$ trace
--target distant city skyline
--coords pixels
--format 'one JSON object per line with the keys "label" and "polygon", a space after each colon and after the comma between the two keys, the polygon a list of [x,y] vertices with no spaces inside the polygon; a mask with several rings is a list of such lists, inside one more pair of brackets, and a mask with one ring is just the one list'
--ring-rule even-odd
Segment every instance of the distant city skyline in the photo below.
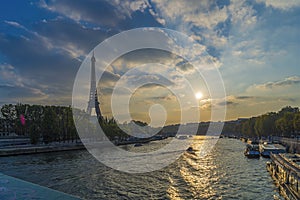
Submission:
{"label": "distant city skyline", "polygon": [[[211,99],[203,80],[193,79],[192,73],[193,67],[171,54],[164,52],[151,50],[137,51],[124,55],[112,63],[98,85],[99,89],[98,93],[101,109],[103,116],[110,116],[111,112],[109,108],[111,94],[115,83],[131,68],[147,63],[162,63],[174,70],[179,69],[181,73],[190,74],[190,81],[199,81],[199,88],[194,95],[188,96],[200,102],[198,109],[201,114],[201,121],[210,121],[210,105],[227,105],[227,113],[226,120],[255,116],[271,111],[277,111],[288,105],[296,107],[300,107],[300,96],[299,92],[300,78],[300,37],[300,1],[260,0],[227,0],[223,1],[213,0],[192,0],[188,1],[176,0],[144,0],[130,1],[104,0],[100,1],[38,0],[29,2],[12,0],[2,2],[0,18],[0,105],[8,103],[19,103],[61,105],[72,105],[72,89],[76,74],[83,60],[94,47],[106,39],[125,30],[142,27],[159,27],[171,29],[182,32],[200,43],[203,48],[213,59],[222,76],[226,92],[226,99]],[[173,124],[180,121],[180,113],[175,96],[164,88],[152,85],[151,87],[144,86],[133,94],[130,110],[134,119],[149,121],[148,111],[149,105],[160,104],[168,106],[168,124]],[[175,86],[181,84],[180,79],[175,82],[168,82],[160,77],[147,76],[141,73],[139,77],[130,77],[137,82],[140,78],[160,80],[164,83]]]}

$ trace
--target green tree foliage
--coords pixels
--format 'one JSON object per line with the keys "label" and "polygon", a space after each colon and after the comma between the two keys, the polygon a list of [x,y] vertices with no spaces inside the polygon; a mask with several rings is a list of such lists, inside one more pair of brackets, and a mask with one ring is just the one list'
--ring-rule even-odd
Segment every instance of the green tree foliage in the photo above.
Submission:
{"label": "green tree foliage", "polygon": [[293,135],[294,131],[294,117],[295,113],[287,112],[285,113],[284,113],[282,117],[277,120],[276,121],[276,125],[277,131],[278,129],[281,134],[281,136],[288,136]]}
{"label": "green tree foliage", "polygon": [[293,123],[295,133],[296,131],[299,135],[300,133],[300,113],[296,113],[294,116]]}
{"label": "green tree foliage", "polygon": [[4,130],[9,133],[14,132],[15,124],[15,122],[17,118],[16,110],[14,105],[10,104],[2,106],[1,111],[4,121],[5,121],[4,126]]}
{"label": "green tree foliage", "polygon": [[[45,143],[54,142],[67,142],[76,140],[77,141],[79,137],[78,137],[75,125],[73,119],[72,111],[71,107],[55,106],[30,105],[26,104],[18,104],[14,105],[11,104],[2,106],[1,110],[0,123],[0,132],[15,133],[18,135],[27,136],[31,138],[31,143],[35,144],[40,141]],[[22,124],[21,115],[25,120]]]}
{"label": "green tree foliage", "polygon": [[225,124],[225,130],[230,130],[237,135],[241,134],[247,137],[265,137],[273,135],[274,136],[281,136],[290,137],[300,133],[300,115],[299,108],[288,106],[283,108],[278,112],[272,112],[255,117],[250,118],[240,123],[233,123],[233,122]]}
{"label": "green tree foliage", "polygon": [[274,134],[276,131],[275,121],[277,120],[277,114],[275,113],[269,113],[260,116],[256,118],[254,128],[257,136],[265,136],[274,135]]}
{"label": "green tree foliage", "polygon": [[255,130],[255,128],[256,118],[252,117],[254,118],[251,118],[242,123],[241,129],[242,128],[240,132],[243,133],[243,134],[248,136],[251,137],[257,136]]}
{"label": "green tree foliage", "polygon": [[[57,106],[50,106],[19,104],[14,105],[10,104],[1,106],[0,121],[0,132],[9,133],[15,133],[19,135],[30,137],[32,143],[35,144],[39,142],[49,143],[50,142],[73,142],[79,139],[74,122],[72,112],[78,112],[79,119],[75,119],[76,123],[83,123],[81,132],[87,132],[87,134],[97,134],[96,131],[95,124],[92,124],[89,116],[82,111],[69,107]],[[272,135],[290,137],[294,135],[300,134],[300,114],[299,109],[288,106],[283,108],[278,112],[269,113],[256,117],[240,120],[236,122],[226,122],[224,126],[223,133],[241,135],[248,137],[265,137]],[[114,118],[104,118],[98,121],[107,137],[112,140],[116,138],[128,138],[129,136],[119,128]],[[123,128],[131,129],[130,123],[134,123],[140,126],[148,127],[146,123],[139,121],[133,121],[128,124],[123,125]],[[25,119],[25,123],[21,123],[21,114]]]}
{"label": "green tree foliage", "polygon": [[[2,106],[0,118],[0,132],[11,133],[15,133],[18,135],[30,137],[32,145],[41,142],[45,143],[56,142],[74,142],[79,140],[73,117],[73,112],[77,112],[74,116],[81,118],[74,120],[82,125],[78,126],[85,130],[79,130],[83,133],[87,133],[87,138],[96,133],[96,124],[91,123],[90,116],[83,111],[69,107],[59,106],[44,106],[40,105],[18,104],[14,105],[11,104]],[[114,118],[110,119],[107,118],[103,119],[97,119],[109,139],[113,140],[116,136],[119,138],[126,138],[129,136],[119,128]],[[21,121],[21,116],[25,119],[25,123]]]}

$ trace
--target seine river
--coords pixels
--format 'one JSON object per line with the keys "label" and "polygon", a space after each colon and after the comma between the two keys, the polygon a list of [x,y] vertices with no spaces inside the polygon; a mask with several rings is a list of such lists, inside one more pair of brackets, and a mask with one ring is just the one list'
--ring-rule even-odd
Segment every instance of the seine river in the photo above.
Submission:
{"label": "seine river", "polygon": [[[67,193],[75,195],[83,199],[251,199],[270,200],[275,195],[279,196],[278,192],[271,178],[266,169],[266,163],[269,159],[246,159],[243,154],[245,144],[238,140],[232,139],[219,139],[213,150],[206,156],[201,158],[196,155],[188,153],[184,153],[179,159],[167,167],[159,171],[141,174],[129,174],[111,169],[98,162],[95,158],[86,151],[75,151],[8,157],[4,157],[0,158],[0,172]],[[126,148],[130,150],[131,148],[137,151],[144,151],[148,148],[158,147],[169,141],[165,140],[148,143],[140,147],[134,147],[129,144]]]}

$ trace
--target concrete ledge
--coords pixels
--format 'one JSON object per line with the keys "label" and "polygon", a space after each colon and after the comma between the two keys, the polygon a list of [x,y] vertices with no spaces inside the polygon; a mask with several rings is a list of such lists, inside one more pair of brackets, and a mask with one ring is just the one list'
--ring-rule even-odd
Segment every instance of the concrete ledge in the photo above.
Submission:
{"label": "concrete ledge", "polygon": [[3,200],[9,200],[13,199],[17,200],[30,199],[38,199],[53,200],[51,199],[60,200],[79,200],[80,198],[61,192],[48,188],[41,186],[28,182],[12,177],[5,175],[0,173],[0,199]]}

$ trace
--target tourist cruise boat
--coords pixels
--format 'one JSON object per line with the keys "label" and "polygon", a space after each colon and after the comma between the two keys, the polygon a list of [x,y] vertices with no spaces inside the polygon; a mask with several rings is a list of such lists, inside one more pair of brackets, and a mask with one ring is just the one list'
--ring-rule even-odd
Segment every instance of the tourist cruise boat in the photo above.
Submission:
{"label": "tourist cruise boat", "polygon": [[271,152],[271,162],[267,162],[267,169],[270,173],[273,179],[275,180],[276,184],[279,188],[280,193],[285,199],[292,200],[299,200],[300,198],[300,155],[298,154],[272,154]]}
{"label": "tourist cruise boat", "polygon": [[247,144],[246,148],[244,152],[244,155],[249,158],[258,158],[260,157],[259,146],[255,144]]}
{"label": "tourist cruise boat", "polygon": [[265,142],[259,145],[259,149],[261,156],[265,157],[270,158],[270,154],[273,153],[273,154],[286,153],[286,148],[283,146],[279,144],[273,144]]}

